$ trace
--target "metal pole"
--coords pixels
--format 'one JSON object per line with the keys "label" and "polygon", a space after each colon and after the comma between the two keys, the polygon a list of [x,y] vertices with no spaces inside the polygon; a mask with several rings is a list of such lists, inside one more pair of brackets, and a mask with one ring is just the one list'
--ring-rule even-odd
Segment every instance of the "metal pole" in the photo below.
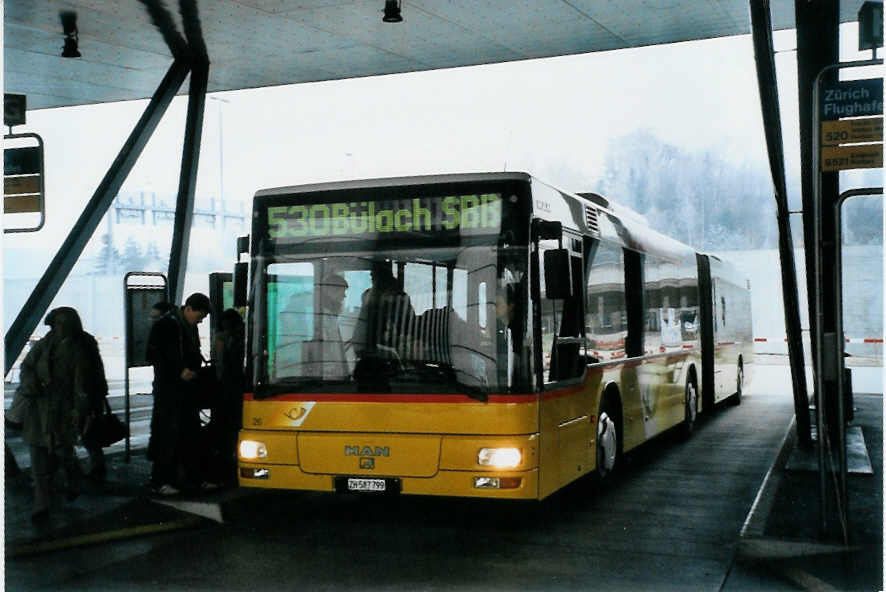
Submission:
{"label": "metal pole", "polygon": [[84,210],[6,333],[5,342],[5,375],[9,371],[23,349],[25,344],[64,282],[145,146],[187,74],[190,65],[180,60],[175,60],[166,74],[138,122]]}
{"label": "metal pole", "polygon": [[[129,343],[131,338],[129,321],[132,313],[127,290],[128,279],[133,272],[129,272],[124,275],[123,283],[124,291],[124,324],[125,322],[124,337],[125,366],[124,370],[125,378],[124,384],[125,422],[129,429],[131,422],[130,393],[130,377],[129,373],[130,365],[130,353]],[[130,431],[128,428],[125,443],[125,462],[130,463]]]}

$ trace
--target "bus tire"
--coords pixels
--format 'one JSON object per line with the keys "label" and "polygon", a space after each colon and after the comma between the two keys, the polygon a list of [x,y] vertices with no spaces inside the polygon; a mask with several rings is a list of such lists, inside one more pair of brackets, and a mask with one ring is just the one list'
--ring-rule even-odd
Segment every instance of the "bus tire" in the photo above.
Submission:
{"label": "bus tire", "polygon": [[621,437],[620,415],[611,395],[604,395],[598,416],[596,443],[596,477],[602,481],[606,479],[617,470],[621,462],[621,450],[622,446]]}
{"label": "bus tire", "polygon": [[731,402],[733,406],[738,406],[742,403],[743,387],[743,377],[744,379],[743,366],[741,360],[739,360],[737,369],[736,386],[736,390],[731,398]]}
{"label": "bus tire", "polygon": [[697,419],[698,407],[698,391],[692,378],[688,378],[686,384],[684,391],[684,420],[680,425],[680,435],[682,440],[688,440],[694,430],[695,424]]}

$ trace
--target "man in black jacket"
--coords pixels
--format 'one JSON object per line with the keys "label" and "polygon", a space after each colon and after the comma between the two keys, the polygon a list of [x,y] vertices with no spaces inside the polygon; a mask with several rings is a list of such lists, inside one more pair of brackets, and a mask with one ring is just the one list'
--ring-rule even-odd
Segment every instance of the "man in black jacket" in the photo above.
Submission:
{"label": "man in black jacket", "polygon": [[210,310],[210,299],[201,292],[190,295],[181,308],[173,308],[153,324],[148,340],[147,357],[154,367],[153,395],[154,399],[148,455],[153,462],[151,482],[154,492],[161,495],[175,495],[192,481],[200,482],[200,470],[198,463],[199,411],[195,402],[198,373],[202,363],[197,325],[207,316]]}

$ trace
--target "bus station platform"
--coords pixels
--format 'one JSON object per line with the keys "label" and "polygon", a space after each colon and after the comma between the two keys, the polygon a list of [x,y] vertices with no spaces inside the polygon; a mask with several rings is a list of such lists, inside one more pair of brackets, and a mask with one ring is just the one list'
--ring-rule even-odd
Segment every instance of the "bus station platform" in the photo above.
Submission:
{"label": "bus station platform", "polygon": [[[883,537],[883,398],[881,394],[854,394],[854,417],[847,427],[855,450],[849,450],[847,487],[848,493],[848,524],[838,524],[832,507],[824,532],[822,526],[817,461],[812,469],[809,458],[818,459],[817,449],[806,453],[797,447],[795,426],[792,421],[745,522],[735,561],[724,586],[724,590],[851,590],[868,591],[883,590]],[[848,546],[844,544],[844,527],[849,539]],[[776,583],[789,585],[780,588]]]}
{"label": "bus station platform", "polygon": [[217,492],[197,497],[174,496],[176,499],[152,497],[148,484],[151,465],[142,449],[133,451],[129,462],[125,462],[124,453],[118,452],[106,456],[107,478],[99,483],[83,476],[80,494],[71,501],[66,492],[54,489],[49,517],[35,521],[31,520],[32,494],[29,468],[23,468],[16,474],[7,474],[5,480],[5,553],[8,562],[20,557],[100,544],[126,538],[149,536],[181,529],[197,527],[207,520],[220,520],[220,500],[231,492]]}
{"label": "bus station platform", "polygon": [[[839,536],[819,534],[818,473],[788,469],[788,461],[795,447],[793,425],[785,425],[785,437],[780,448],[772,451],[772,464],[749,511],[742,531],[734,533],[735,556],[729,569],[722,576],[720,589],[732,592],[748,590],[881,590],[883,586],[883,456],[883,398],[880,394],[854,395],[855,416],[850,425],[861,428],[873,472],[849,474],[849,547],[843,545]],[[151,467],[142,448],[135,448],[128,463],[121,452],[113,452],[107,457],[108,471],[106,482],[94,482],[84,479],[82,493],[69,502],[62,491],[55,494],[49,519],[35,523],[30,518],[32,497],[27,466],[17,473],[5,475],[5,529],[6,589],[43,589],[48,575],[27,574],[27,570],[16,568],[16,563],[46,556],[40,567],[57,573],[59,582],[79,567],[66,564],[66,553],[88,546],[100,554],[122,540],[163,536],[194,529],[211,529],[227,521],[226,509],[259,492],[235,489],[190,496],[152,497],[147,485]],[[31,584],[19,580],[35,578]]]}

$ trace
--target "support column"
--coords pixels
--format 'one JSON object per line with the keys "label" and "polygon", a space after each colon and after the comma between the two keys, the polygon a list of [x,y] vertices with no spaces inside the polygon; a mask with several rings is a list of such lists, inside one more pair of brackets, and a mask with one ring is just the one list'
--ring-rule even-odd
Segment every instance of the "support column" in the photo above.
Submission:
{"label": "support column", "polygon": [[182,301],[194,205],[195,188],[201,142],[206,90],[208,81],[208,62],[203,61],[193,64],[189,89],[189,100],[174,225],[168,272],[170,297],[173,303],[180,304]]}
{"label": "support column", "polygon": [[[829,252],[823,262],[822,269],[833,270],[833,248],[827,249],[824,244],[815,244],[813,215],[814,205],[812,154],[817,147],[812,146],[813,130],[813,85],[816,77],[823,68],[839,61],[838,38],[839,16],[839,0],[795,0],[795,7],[797,30],[797,44],[799,117],[803,218],[810,333],[814,337],[818,325],[817,312],[814,308],[814,295],[822,290],[823,302],[823,312],[826,318],[824,331],[833,331],[834,317],[834,297],[832,283],[815,274],[815,253],[818,248]],[[821,173],[821,212],[827,212],[829,219],[838,195],[838,172]],[[821,243],[833,244],[833,231],[830,223],[825,223]],[[836,81],[837,75],[835,71],[824,78],[825,83]],[[812,342],[813,362],[816,358],[816,345],[813,337]],[[813,372],[816,376],[820,370],[813,363]],[[821,393],[815,393],[817,403]]]}
{"label": "support column", "polygon": [[[833,218],[838,197],[838,172],[819,173],[813,168],[814,152],[820,148],[813,144],[816,117],[814,97],[815,82],[822,69],[839,62],[838,32],[839,24],[839,0],[796,0],[798,81],[805,247],[809,301],[809,311],[817,417],[817,440],[819,461],[820,514],[822,535],[828,534],[836,493],[829,482],[832,469],[824,462],[832,446],[842,445],[837,422],[841,415],[836,408],[838,378],[825,370],[836,366],[836,356],[841,355],[836,332],[837,301],[836,290],[836,248]],[[831,70],[822,76],[823,84],[834,84],[837,79],[837,70]],[[843,512],[842,508],[836,507],[838,514]],[[818,178],[818,192],[814,191]]]}
{"label": "support column", "polygon": [[805,375],[805,366],[799,310],[799,302],[792,236],[786,186],[782,131],[781,126],[776,73],[772,40],[769,0],[751,0],[750,6],[753,40],[762,113],[771,173],[774,186],[779,237],[779,249],[785,324],[792,381],[798,441],[806,449],[811,448],[811,425]]}
{"label": "support column", "polygon": [[27,341],[42,318],[99,224],[172,100],[188,73],[189,66],[185,61],[176,59],[158,87],[147,107],[82,213],[7,332],[5,339],[5,367],[4,374],[8,373],[23,349]]}

